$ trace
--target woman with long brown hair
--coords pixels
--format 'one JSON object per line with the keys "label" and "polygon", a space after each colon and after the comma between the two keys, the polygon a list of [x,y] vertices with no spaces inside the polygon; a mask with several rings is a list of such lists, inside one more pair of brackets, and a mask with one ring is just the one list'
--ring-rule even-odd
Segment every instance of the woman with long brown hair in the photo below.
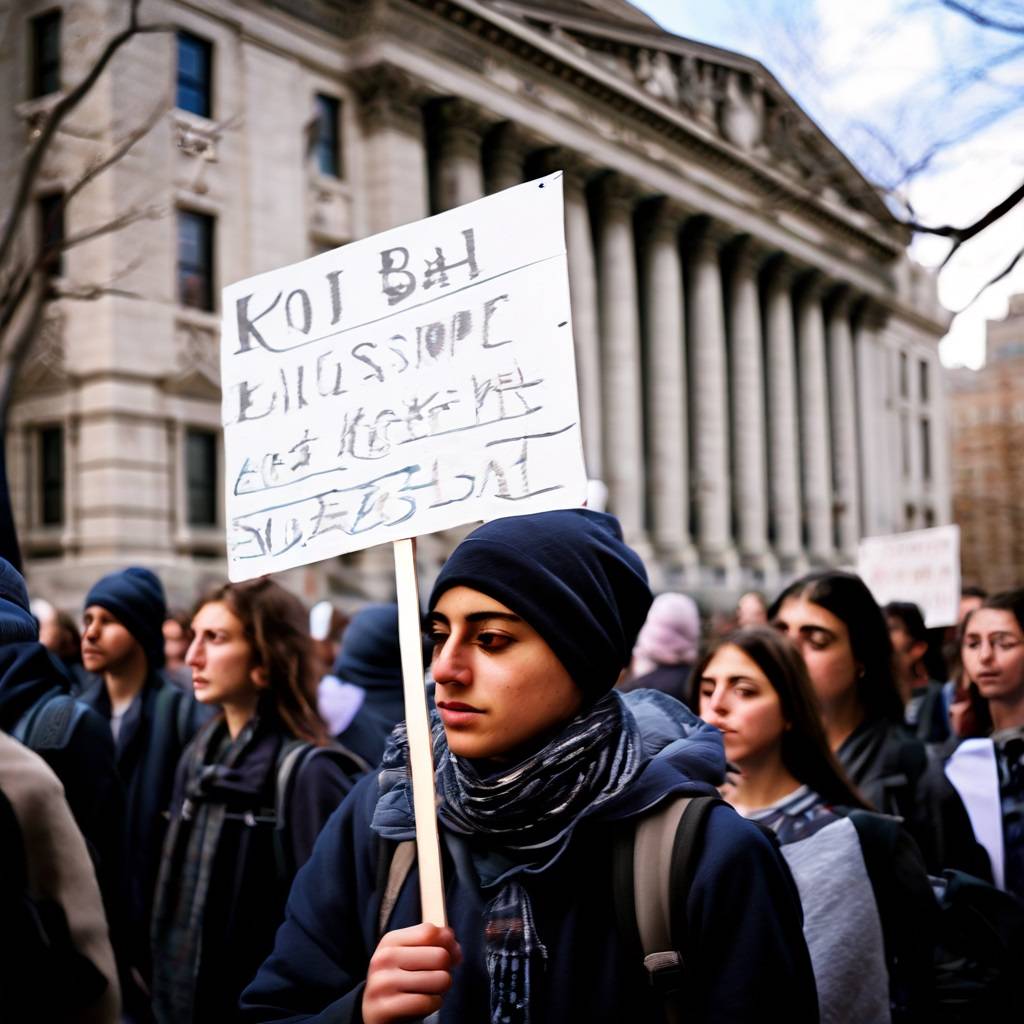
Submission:
{"label": "woman with long brown hair", "polygon": [[230,1021],[236,1018],[239,995],[271,948],[293,875],[309,856],[320,829],[365,766],[355,756],[330,742],[316,710],[316,670],[305,610],[298,598],[266,578],[217,587],[202,601],[192,621],[193,637],[186,656],[196,700],[221,709],[221,714],[198,734],[179,764],[154,913],[154,1011],[159,1022]]}
{"label": "woman with long brown hair", "polygon": [[929,924],[935,910],[921,854],[894,819],[871,813],[830,749],[805,663],[795,646],[773,629],[758,627],[736,631],[713,644],[693,668],[690,701],[705,721],[721,730],[728,761],[737,768],[721,793],[741,814],[775,831],[796,882],[804,908],[804,932],[814,969],[822,1022],[837,1024],[916,1019],[930,1000]]}

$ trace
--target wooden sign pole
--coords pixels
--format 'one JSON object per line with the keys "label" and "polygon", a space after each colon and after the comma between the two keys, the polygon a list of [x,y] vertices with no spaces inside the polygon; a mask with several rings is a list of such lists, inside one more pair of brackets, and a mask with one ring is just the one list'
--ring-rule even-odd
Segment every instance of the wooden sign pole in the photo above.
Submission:
{"label": "wooden sign pole", "polygon": [[409,747],[409,758],[412,780],[418,866],[423,921],[442,927],[447,924],[438,828],[432,747],[422,660],[421,623],[415,560],[415,541],[410,538],[393,542],[399,619],[399,634],[403,675],[404,700]]}

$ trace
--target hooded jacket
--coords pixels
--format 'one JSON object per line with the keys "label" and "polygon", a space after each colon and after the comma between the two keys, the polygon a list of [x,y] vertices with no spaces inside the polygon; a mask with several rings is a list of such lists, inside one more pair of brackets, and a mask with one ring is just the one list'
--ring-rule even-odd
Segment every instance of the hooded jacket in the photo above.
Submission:
{"label": "hooded jacket", "polygon": [[[560,1024],[567,1021],[609,1022],[658,1020],[639,949],[631,949],[617,932],[612,904],[612,840],[623,828],[631,831],[636,819],[672,794],[712,794],[726,767],[719,733],[692,716],[681,704],[652,691],[638,691],[623,698],[640,725],[646,764],[630,785],[591,816],[584,810],[563,853],[545,871],[521,879],[531,894],[537,933],[548,949],[549,962],[534,991],[530,1016],[533,1024]],[[764,833],[723,804],[711,810],[687,903],[688,947],[696,952],[685,977],[688,1022],[738,1022],[759,1019],[770,1006],[784,1007],[788,1021],[818,1021],[815,990],[795,888],[779,853]],[[361,1021],[361,1001],[369,961],[378,941],[377,922],[383,886],[378,874],[389,851],[369,827],[379,798],[377,774],[362,780],[326,825],[309,862],[297,875],[273,952],[242,997],[243,1020],[333,1023]],[[439,1015],[442,1024],[490,1020],[488,975],[483,961],[482,908],[487,898],[478,883],[469,842],[442,827],[448,917],[464,953]],[[418,883],[415,866],[399,895],[388,928],[405,928],[420,922]]]}
{"label": "hooded jacket", "polygon": [[[116,942],[124,905],[123,867],[124,857],[121,827],[124,811],[124,794],[114,761],[114,748],[109,729],[99,714],[87,709],[78,719],[66,743],[55,745],[40,743],[35,750],[61,780],[68,804],[90,852]],[[24,715],[48,694],[69,694],[71,683],[59,661],[39,642],[28,641],[0,645],[0,731],[12,732]]]}

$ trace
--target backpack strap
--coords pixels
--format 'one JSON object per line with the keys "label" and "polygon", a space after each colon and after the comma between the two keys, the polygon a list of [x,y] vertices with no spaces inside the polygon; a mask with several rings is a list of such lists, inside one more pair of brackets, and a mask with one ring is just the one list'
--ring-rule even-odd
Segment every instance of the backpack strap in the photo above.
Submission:
{"label": "backpack strap", "polygon": [[682,1020],[679,997],[682,993],[686,928],[686,903],[699,855],[703,831],[709,811],[722,800],[715,796],[684,797],[677,796],[664,802],[652,813],[639,820],[631,838],[626,832],[613,848],[613,885],[615,906],[620,930],[641,949],[649,980],[663,1007],[665,1019],[672,1024]]}
{"label": "backpack strap", "polygon": [[378,941],[385,933],[400,893],[416,859],[416,840],[404,840],[393,846],[385,885],[378,913]]}
{"label": "backpack strap", "polygon": [[51,700],[63,693],[59,687],[54,687],[45,692],[31,705],[23,713],[9,732],[11,737],[28,747],[28,736],[36,719]]}

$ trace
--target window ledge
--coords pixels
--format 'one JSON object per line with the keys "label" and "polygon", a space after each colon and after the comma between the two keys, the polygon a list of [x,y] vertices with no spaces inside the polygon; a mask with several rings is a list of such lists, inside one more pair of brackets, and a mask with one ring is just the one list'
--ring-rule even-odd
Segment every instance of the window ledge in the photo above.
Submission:
{"label": "window ledge", "polygon": [[221,133],[218,124],[210,118],[204,117],[176,107],[172,112],[174,127],[175,147],[186,156],[197,157],[210,162],[217,162],[217,146]]}
{"label": "window ledge", "polygon": [[198,328],[205,331],[219,332],[221,324],[220,315],[215,311],[202,310],[191,306],[186,306],[179,303],[176,306],[175,316],[176,322],[188,327]]}

